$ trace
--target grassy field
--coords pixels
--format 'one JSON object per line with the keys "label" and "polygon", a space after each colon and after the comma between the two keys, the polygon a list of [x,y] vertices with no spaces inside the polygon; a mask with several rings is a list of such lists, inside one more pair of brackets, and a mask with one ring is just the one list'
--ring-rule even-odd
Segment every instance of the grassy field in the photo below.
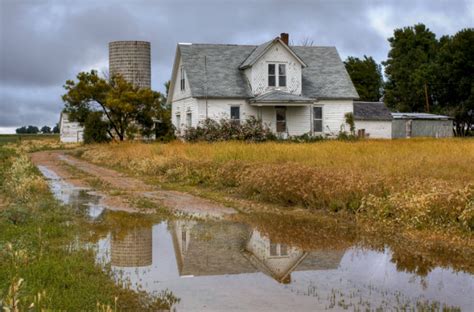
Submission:
{"label": "grassy field", "polygon": [[9,143],[15,143],[28,140],[58,140],[59,136],[59,134],[0,134],[0,145],[3,145]]}
{"label": "grassy field", "polygon": [[[165,309],[169,308],[169,300],[175,298],[169,295],[163,297],[152,297],[143,292],[138,293],[117,286],[108,271],[96,264],[95,253],[79,240],[84,237],[99,233],[96,228],[90,229],[84,221],[84,217],[71,207],[61,205],[55,200],[50,192],[47,184],[37,170],[31,163],[24,149],[30,147],[39,148],[38,141],[21,146],[16,144],[0,147],[0,309],[8,311],[85,311],[141,310],[146,311]],[[57,142],[43,142],[42,148],[53,148]],[[133,217],[131,214],[127,219],[128,224]],[[114,221],[114,228],[119,228],[118,224]]]}
{"label": "grassy field", "polygon": [[234,142],[188,144],[177,142],[166,144],[127,143],[90,146],[80,155],[85,159],[100,164],[123,169],[136,175],[155,177],[162,183],[172,183],[187,186],[201,186],[225,193],[291,208],[297,206],[307,210],[350,211],[355,218],[380,222],[389,226],[417,228],[457,229],[470,232],[474,229],[474,139],[416,139],[410,140],[342,142],[328,141],[308,144],[274,143],[253,144]]}

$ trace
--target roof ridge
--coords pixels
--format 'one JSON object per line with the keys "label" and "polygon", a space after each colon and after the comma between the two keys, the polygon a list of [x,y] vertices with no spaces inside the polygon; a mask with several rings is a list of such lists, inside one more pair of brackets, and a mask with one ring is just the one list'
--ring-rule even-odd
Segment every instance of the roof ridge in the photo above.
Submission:
{"label": "roof ridge", "polygon": [[202,45],[213,46],[231,46],[248,47],[258,47],[258,45],[254,45],[238,44],[232,44],[214,43],[181,43],[181,42],[177,45],[184,46]]}

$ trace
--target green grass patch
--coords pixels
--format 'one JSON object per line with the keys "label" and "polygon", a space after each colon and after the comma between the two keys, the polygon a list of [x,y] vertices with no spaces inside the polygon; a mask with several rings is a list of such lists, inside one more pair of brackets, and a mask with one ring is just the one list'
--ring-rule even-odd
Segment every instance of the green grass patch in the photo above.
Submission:
{"label": "green grass patch", "polygon": [[[3,208],[0,213],[0,307],[16,311],[25,311],[34,304],[34,310],[91,311],[100,309],[106,311],[115,309],[122,310],[154,310],[167,309],[179,299],[169,292],[165,292],[153,297],[143,292],[137,292],[117,286],[112,279],[111,273],[97,264],[94,251],[86,247],[87,240],[94,232],[100,233],[101,226],[86,226],[86,219],[72,207],[59,204],[53,197],[36,168],[26,161],[25,155],[13,149],[0,146],[0,196],[8,199],[8,206]],[[103,232],[109,230],[110,217],[107,224],[102,224]]]}

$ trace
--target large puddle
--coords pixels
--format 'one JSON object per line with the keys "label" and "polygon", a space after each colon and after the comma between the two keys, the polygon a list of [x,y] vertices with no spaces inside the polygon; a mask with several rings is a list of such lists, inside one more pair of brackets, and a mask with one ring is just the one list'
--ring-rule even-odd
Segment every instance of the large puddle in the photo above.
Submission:
{"label": "large puddle", "polygon": [[[76,188],[66,183],[45,167],[39,168],[49,180],[52,191],[58,199],[83,211],[92,224],[98,225],[92,244],[97,251],[97,262],[110,268],[117,282],[136,290],[143,290],[151,294],[157,294],[165,290],[171,291],[181,301],[173,307],[177,311],[294,311],[347,310],[354,311],[377,310],[420,310],[424,309],[441,310],[445,307],[457,307],[464,311],[474,311],[474,276],[468,273],[434,265],[428,272],[421,275],[398,268],[390,248],[375,250],[363,248],[356,244],[342,247],[330,246],[307,250],[276,240],[247,224],[228,221],[200,221],[185,219],[143,221],[141,216],[122,214],[105,210],[100,205],[100,198],[87,190]],[[314,236],[312,240],[326,240],[329,238]]]}

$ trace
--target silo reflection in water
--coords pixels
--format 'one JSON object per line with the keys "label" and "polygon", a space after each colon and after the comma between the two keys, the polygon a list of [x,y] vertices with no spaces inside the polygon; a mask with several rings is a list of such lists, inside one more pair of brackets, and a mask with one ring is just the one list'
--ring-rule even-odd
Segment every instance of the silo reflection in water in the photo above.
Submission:
{"label": "silo reflection in water", "polygon": [[124,235],[112,235],[111,244],[111,263],[113,266],[124,267],[137,267],[150,266],[152,263],[152,227],[143,227],[141,228],[134,228],[130,230]]}

